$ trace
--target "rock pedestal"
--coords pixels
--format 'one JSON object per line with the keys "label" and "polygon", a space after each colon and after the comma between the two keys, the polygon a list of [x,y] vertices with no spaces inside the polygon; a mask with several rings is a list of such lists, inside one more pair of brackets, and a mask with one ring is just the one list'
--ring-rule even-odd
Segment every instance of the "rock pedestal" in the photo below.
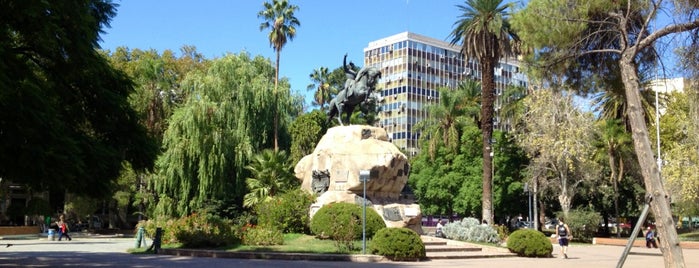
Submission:
{"label": "rock pedestal", "polygon": [[370,178],[366,185],[367,206],[375,209],[389,227],[407,227],[421,234],[421,209],[413,200],[401,195],[402,190],[407,182],[410,165],[406,156],[394,145],[388,141],[388,135],[384,129],[376,127],[361,125],[332,127],[321,139],[312,154],[306,156],[296,165],[295,170],[296,177],[302,181],[302,189],[318,194],[317,201],[311,207],[311,218],[320,207],[327,204],[342,202],[362,204],[364,186],[359,177],[360,170],[370,170]]}

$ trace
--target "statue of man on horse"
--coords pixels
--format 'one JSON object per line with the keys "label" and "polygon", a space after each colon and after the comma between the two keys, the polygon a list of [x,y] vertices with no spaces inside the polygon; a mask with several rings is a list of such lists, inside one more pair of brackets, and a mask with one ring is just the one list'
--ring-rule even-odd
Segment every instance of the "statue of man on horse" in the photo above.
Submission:
{"label": "statue of man on horse", "polygon": [[355,73],[354,69],[354,65],[351,61],[349,68],[346,63],[346,59],[347,55],[344,56],[343,63],[343,68],[345,71],[347,78],[344,87],[329,103],[330,109],[328,113],[328,121],[332,120],[336,115],[340,125],[343,125],[342,114],[345,113],[347,122],[349,123],[351,115],[355,107],[367,101],[370,95],[375,88],[376,84],[381,77],[381,73],[376,67],[364,67]]}

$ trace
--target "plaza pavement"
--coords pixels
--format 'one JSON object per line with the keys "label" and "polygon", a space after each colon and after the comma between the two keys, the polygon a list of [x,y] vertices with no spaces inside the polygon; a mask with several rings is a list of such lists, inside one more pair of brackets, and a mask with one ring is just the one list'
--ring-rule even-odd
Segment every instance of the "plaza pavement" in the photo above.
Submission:
{"label": "plaza pavement", "polygon": [[[526,258],[518,257],[433,260],[418,262],[343,262],[339,261],[291,260],[278,259],[260,260],[193,257],[144,254],[126,254],[126,250],[135,246],[135,239],[131,237],[127,238],[110,236],[83,236],[75,235],[72,241],[51,241],[43,237],[18,238],[6,237],[0,241],[0,267],[64,267],[68,266],[85,267],[166,267],[170,268],[183,267],[280,267],[378,267],[518,267],[555,268],[568,267],[573,268],[586,267],[599,268],[616,266],[625,247],[619,246],[593,245],[572,245],[568,252],[569,259],[560,258],[558,245],[554,245],[554,258]],[[659,249],[650,249],[634,246],[623,267],[664,267],[663,259]],[[699,249],[682,249],[686,267],[699,267]]]}

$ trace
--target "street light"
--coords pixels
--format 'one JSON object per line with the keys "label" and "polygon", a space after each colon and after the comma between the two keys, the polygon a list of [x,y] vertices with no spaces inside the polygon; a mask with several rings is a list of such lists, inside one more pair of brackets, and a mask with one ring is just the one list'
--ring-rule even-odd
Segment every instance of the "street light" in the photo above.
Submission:
{"label": "street light", "polygon": [[[529,191],[528,183],[525,183],[524,188],[524,190],[527,194],[528,192],[528,207],[529,211],[528,216],[528,224],[533,222],[532,219],[532,205],[531,207],[532,201],[532,197],[530,189]],[[529,226],[529,228],[532,228],[532,226]]]}
{"label": "street light", "polygon": [[369,180],[370,176],[370,171],[368,170],[360,170],[359,175],[359,177],[363,184],[363,208],[362,229],[362,254],[366,254],[366,199],[366,184]]}

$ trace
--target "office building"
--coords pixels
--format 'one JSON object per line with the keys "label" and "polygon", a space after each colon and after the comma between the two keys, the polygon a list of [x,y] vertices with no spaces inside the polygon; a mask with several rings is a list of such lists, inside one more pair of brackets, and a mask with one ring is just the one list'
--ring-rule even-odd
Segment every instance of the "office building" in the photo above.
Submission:
{"label": "office building", "polygon": [[[415,124],[429,117],[426,106],[438,104],[439,100],[438,88],[443,87],[456,89],[461,81],[467,78],[480,79],[481,71],[475,59],[466,59],[460,52],[460,46],[451,46],[448,42],[408,32],[405,32],[370,42],[364,50],[364,66],[371,66],[381,69],[382,77],[377,86],[383,100],[378,125],[386,129],[393,143],[410,157],[414,156],[419,150],[419,140],[420,134],[414,128]],[[495,73],[496,92],[497,96],[495,104],[495,128],[507,130],[510,122],[499,117],[499,111],[503,103],[502,94],[507,85],[527,87],[527,79],[519,70],[519,65],[516,59],[503,60],[496,66]]]}

